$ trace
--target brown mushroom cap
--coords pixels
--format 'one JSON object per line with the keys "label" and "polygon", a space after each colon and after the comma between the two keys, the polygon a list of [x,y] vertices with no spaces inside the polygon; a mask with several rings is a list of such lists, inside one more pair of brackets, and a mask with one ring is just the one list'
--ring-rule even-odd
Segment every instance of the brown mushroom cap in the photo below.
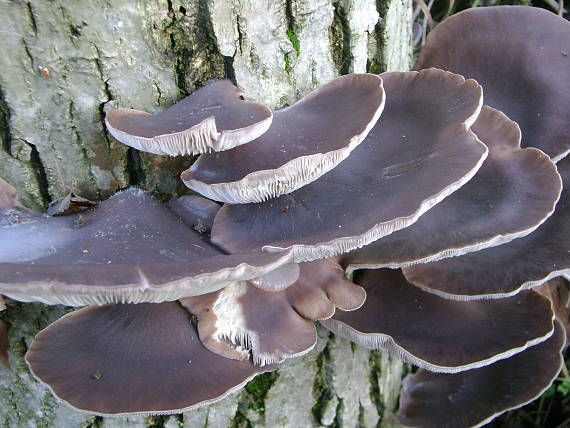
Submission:
{"label": "brown mushroom cap", "polygon": [[432,371],[452,373],[488,365],[498,360],[507,358],[547,339],[553,332],[553,314],[549,300],[535,292],[527,291],[515,297],[497,300],[485,300],[474,302],[462,302],[446,299],[424,292],[408,283],[399,269],[364,270],[358,281],[368,294],[364,306],[352,312],[337,312],[331,320],[322,321],[323,325],[338,334],[371,349],[388,349],[398,354],[402,359]]}
{"label": "brown mushroom cap", "polygon": [[221,207],[220,205],[214,202],[199,196],[189,195],[171,199],[168,203],[168,207],[178,215],[184,222],[188,226],[192,228],[199,233],[204,234],[209,234],[211,230],[215,216]]}
{"label": "brown mushroom cap", "polygon": [[279,362],[285,359],[302,355],[312,350],[317,340],[316,330],[312,321],[330,318],[338,307],[344,310],[354,310],[360,307],[364,302],[366,294],[362,288],[344,279],[344,271],[334,260],[328,259],[300,264],[300,275],[298,281],[282,292],[268,292],[261,290],[247,282],[234,284],[214,293],[181,299],[181,303],[199,318],[198,331],[203,344],[210,350],[227,358],[240,359],[249,358],[250,351],[255,364],[262,365]]}
{"label": "brown mushroom cap", "polygon": [[20,206],[18,199],[18,194],[15,188],[5,181],[0,178],[0,211],[3,210],[12,209]]}
{"label": "brown mushroom cap", "polygon": [[128,109],[120,109],[108,113],[105,120],[108,130],[117,140],[136,149],[160,155],[184,155],[226,150],[256,139],[269,128],[273,115],[268,108],[258,103],[243,101],[243,92],[227,80],[210,82],[205,86],[163,112],[153,115],[143,111]]}
{"label": "brown mushroom cap", "polygon": [[570,189],[570,157],[558,162],[557,167],[563,181],[563,190],[555,211],[538,229],[529,235],[500,246],[479,251],[458,257],[451,258],[432,263],[415,265],[402,269],[408,281],[426,290],[448,298],[466,300],[502,297],[513,295],[524,289],[535,287],[555,277],[570,273]]}
{"label": "brown mushroom cap", "polygon": [[434,67],[451,71],[476,80],[484,87],[485,103],[504,112],[520,125],[523,137],[522,147],[533,146],[544,151],[556,161],[567,155],[570,150],[570,82],[567,77],[570,66],[570,23],[554,14],[543,9],[524,6],[500,6],[468,9],[452,16],[441,23],[429,35],[416,64],[415,69]]}
{"label": "brown mushroom cap", "polygon": [[261,253],[226,255],[208,243],[204,237],[184,224],[183,220],[165,206],[140,190],[132,189],[120,193],[101,203],[97,208],[80,215],[57,217],[0,228],[0,293],[18,300],[77,306],[88,304],[158,302],[215,291],[233,282],[252,279],[266,274],[282,265],[291,262],[291,254],[267,254]]}
{"label": "brown mushroom cap", "polygon": [[487,149],[466,126],[473,124],[480,110],[482,98],[481,89],[476,82],[451,73],[433,69],[419,72],[387,73],[382,75],[387,96],[387,102],[382,117],[366,138],[344,162],[314,182],[290,194],[258,204],[226,205],[217,214],[212,232],[212,241],[229,252],[236,252],[245,249],[265,249],[276,251],[292,248],[297,261],[307,261],[328,257],[357,248],[411,224],[423,213],[469,180],[478,169],[486,156]]}
{"label": "brown mushroom cap", "polygon": [[471,129],[489,148],[488,158],[472,180],[426,213],[414,224],[343,256],[341,264],[348,265],[348,271],[365,268],[400,267],[456,256],[498,245],[526,235],[533,231],[551,215],[559,198],[562,186],[561,179],[553,162],[540,150],[532,148],[520,149],[520,129],[502,113],[485,105]]}
{"label": "brown mushroom cap", "polygon": [[249,361],[235,361],[218,356],[203,347],[191,322],[189,313],[176,301],[158,304],[112,305],[87,308],[70,313],[40,332],[26,355],[26,359],[34,376],[49,386],[55,395],[77,409],[102,415],[115,415],[141,413],[163,414],[178,413],[218,401],[239,388],[259,373],[275,367],[257,368]]}
{"label": "brown mushroom cap", "polygon": [[567,337],[570,337],[570,281],[563,277],[557,277],[540,286],[533,290],[547,297],[551,301],[556,317],[564,327]]}
{"label": "brown mushroom cap", "polygon": [[555,333],[550,339],[519,354],[486,367],[454,374],[431,373],[422,369],[406,378],[400,396],[400,409],[397,416],[401,423],[410,427],[437,428],[455,428],[480,427],[506,411],[520,407],[538,397],[548,388],[559,372],[563,361],[561,350],[565,341],[564,330],[556,323]]}
{"label": "brown mushroom cap", "polygon": [[255,141],[226,152],[202,155],[188,170],[182,173],[181,178],[188,187],[212,199],[230,203],[259,202],[291,192],[313,181],[333,168],[347,157],[356,146],[361,143],[380,116],[384,105],[384,94],[381,77],[370,74],[353,74],[340,77],[314,91],[292,106],[275,112],[271,128]]}

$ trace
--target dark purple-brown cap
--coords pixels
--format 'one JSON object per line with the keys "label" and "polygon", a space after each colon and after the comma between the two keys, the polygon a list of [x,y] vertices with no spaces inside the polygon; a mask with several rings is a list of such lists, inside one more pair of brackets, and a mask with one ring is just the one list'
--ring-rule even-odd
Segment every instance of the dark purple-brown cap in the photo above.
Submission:
{"label": "dark purple-brown cap", "polygon": [[452,373],[489,365],[498,360],[507,358],[545,340],[553,334],[553,314],[549,299],[532,291],[527,291],[511,298],[470,302],[463,302],[445,299],[423,291],[406,282],[400,270],[388,269],[364,270],[357,280],[365,289],[367,296],[365,303],[361,308],[352,312],[338,311],[332,319],[321,322],[335,333],[372,349],[387,349],[396,353],[404,360],[432,371]]}
{"label": "dark purple-brown cap", "polygon": [[131,189],[117,194],[94,209],[77,215],[57,217],[0,228],[0,293],[21,301],[38,301],[49,304],[84,305],[88,304],[158,302],[215,291],[234,282],[253,279],[264,275],[285,264],[291,263],[291,254],[246,253],[226,255],[210,244],[205,237],[184,223],[183,219],[141,190]]}
{"label": "dark purple-brown cap", "polygon": [[230,203],[259,202],[291,192],[315,180],[332,169],[350,155],[353,149],[362,142],[380,116],[385,100],[381,77],[371,74],[353,74],[340,77],[320,87],[292,106],[275,112],[272,124],[268,131],[251,143],[228,151],[203,155],[180,177],[188,187],[212,199]]}
{"label": "dark purple-brown cap", "polygon": [[565,342],[564,331],[557,322],[555,332],[550,339],[510,358],[485,367],[454,374],[432,373],[422,369],[405,379],[400,396],[400,409],[396,417],[406,426],[429,428],[462,428],[483,426],[504,412],[520,407],[532,401],[539,396],[549,387],[560,371],[563,361],[561,350]]}
{"label": "dark purple-brown cap", "polygon": [[497,110],[484,106],[477,120],[471,129],[489,149],[488,158],[472,180],[426,213],[414,224],[348,254],[342,256],[342,265],[348,265],[347,271],[364,268],[401,267],[443,259],[499,245],[531,233],[552,214],[561,192],[562,182],[555,165],[546,154],[535,148],[520,149],[520,130],[516,123]]}
{"label": "dark purple-brown cap", "polygon": [[567,77],[570,66],[570,22],[544,9],[525,6],[499,6],[467,9],[446,19],[431,32],[416,64],[415,69],[434,67],[451,71],[476,80],[484,87],[485,104],[501,110],[520,125],[522,132],[522,147],[533,146],[544,151],[556,161],[567,155],[570,150],[570,82]]}
{"label": "dark purple-brown cap", "polygon": [[200,338],[205,346],[212,351],[228,358],[240,359],[249,358],[250,352],[255,364],[262,365],[278,362],[307,353],[314,347],[317,339],[316,330],[312,321],[330,318],[337,307],[347,311],[357,309],[363,304],[366,294],[362,288],[344,279],[344,272],[334,260],[328,259],[300,264],[300,273],[298,281],[282,292],[267,292],[253,286],[248,282],[234,284],[214,293],[182,299],[181,303],[199,318],[198,327]]}
{"label": "dark purple-brown cap", "polygon": [[207,350],[201,343],[190,319],[191,315],[178,302],[107,305],[82,309],[66,315],[39,333],[26,354],[26,359],[34,376],[49,386],[54,394],[76,409],[102,415],[117,415],[143,413],[158,414],[178,413],[218,401],[242,386],[257,374],[274,369],[270,366],[263,369],[256,367],[249,361],[237,361],[221,357]]}
{"label": "dark purple-brown cap", "polygon": [[243,93],[228,80],[211,82],[188,97],[160,113],[153,115],[139,110],[121,109],[109,112],[106,117],[106,124],[109,131],[117,140],[136,149],[156,154],[174,156],[226,150],[251,141],[259,137],[269,128],[272,118],[271,110],[261,104],[243,100]]}
{"label": "dark purple-brown cap", "polygon": [[204,234],[209,234],[211,230],[215,216],[221,207],[220,205],[215,202],[199,196],[192,195],[188,195],[171,199],[168,203],[169,208],[179,215],[186,225],[192,228],[199,233]]}
{"label": "dark purple-brown cap", "polygon": [[403,272],[410,282],[428,291],[453,299],[466,300],[503,297],[513,295],[524,289],[535,287],[553,278],[570,273],[570,189],[570,158],[566,158],[558,162],[557,167],[563,181],[562,193],[554,213],[535,231],[529,235],[499,246],[431,263],[420,264],[404,268]]}
{"label": "dark purple-brown cap", "polygon": [[553,309],[556,317],[564,327],[567,337],[570,337],[570,281],[563,277],[557,277],[534,289],[537,292],[547,297],[552,303]]}
{"label": "dark purple-brown cap", "polygon": [[388,73],[382,74],[387,100],[382,116],[364,141],[338,166],[315,181],[290,194],[258,204],[225,205],[216,216],[212,233],[212,241],[231,253],[246,249],[278,251],[292,248],[298,261],[307,261],[333,256],[362,246],[413,223],[427,210],[467,182],[477,171],[487,155],[487,149],[468,128],[475,120],[481,108],[482,98],[481,87],[474,81],[440,70],[426,70],[420,72]]}

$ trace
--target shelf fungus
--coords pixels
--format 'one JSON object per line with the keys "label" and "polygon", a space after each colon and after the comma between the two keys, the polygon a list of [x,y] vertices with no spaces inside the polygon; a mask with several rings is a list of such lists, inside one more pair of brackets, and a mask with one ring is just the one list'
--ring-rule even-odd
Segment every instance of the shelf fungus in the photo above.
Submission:
{"label": "shelf fungus", "polygon": [[404,360],[434,372],[454,373],[485,366],[514,355],[549,338],[553,332],[553,314],[550,302],[546,297],[532,291],[527,291],[507,299],[464,302],[445,299],[423,291],[406,282],[400,270],[389,269],[364,270],[358,282],[366,290],[367,300],[361,308],[352,312],[338,311],[331,320],[322,321],[323,325],[335,333],[371,349],[387,349],[394,352]]}
{"label": "shelf fungus", "polygon": [[489,154],[483,165],[472,180],[426,213],[414,224],[350,253],[343,255],[342,262],[349,272],[359,269],[388,267],[393,268],[429,262],[460,255],[499,245],[527,235],[536,229],[553,213],[562,188],[561,179],[554,164],[546,154],[535,148],[520,149],[521,132],[517,124],[495,109],[485,106],[471,129],[489,149]]}
{"label": "shelf fungus", "polygon": [[212,231],[212,242],[230,252],[262,249],[273,252],[292,249],[298,262],[330,257],[362,246],[413,223],[426,211],[463,185],[477,172],[487,155],[487,149],[468,128],[476,120],[482,105],[482,89],[474,80],[466,80],[458,75],[434,69],[417,72],[382,73],[386,95],[386,104],[381,118],[360,145],[356,147],[348,158],[327,174],[292,193],[257,204],[225,205],[217,214]]}
{"label": "shelf fungus", "polygon": [[558,162],[557,167],[563,181],[563,191],[554,213],[534,232],[523,238],[516,239],[506,244],[460,256],[425,264],[420,264],[404,268],[403,272],[409,281],[425,290],[448,298],[466,300],[503,297],[513,295],[523,290],[537,286],[553,278],[570,273],[570,191],[570,157]]}
{"label": "shelf fungus", "polygon": [[524,6],[500,6],[467,9],[445,20],[430,33],[415,66],[416,70],[433,67],[451,71],[476,80],[484,87],[485,103],[504,112],[522,128],[522,147],[534,146],[542,150],[557,161],[566,156],[570,150],[570,82],[567,78],[570,61],[570,22],[544,9]]}
{"label": "shelf fungus", "polygon": [[383,108],[385,100],[381,77],[370,74],[353,74],[340,77],[320,87],[290,107],[274,112],[273,121],[268,131],[251,143],[223,152],[201,155],[191,168],[181,174],[181,178],[188,187],[214,200],[231,203],[261,202],[293,191],[315,180],[332,169],[350,155],[351,151],[361,143],[379,118]]}
{"label": "shelf fungus", "polygon": [[191,95],[162,112],[155,115],[142,111],[129,109],[121,109],[109,112],[106,117],[107,130],[119,141],[133,148],[154,154],[176,156],[227,150],[256,139],[268,129],[272,120],[272,113],[268,108],[258,103],[243,100],[243,93],[228,80],[211,82]]}
{"label": "shelf fungus", "polygon": [[565,341],[564,330],[557,321],[553,337],[544,342],[510,358],[482,368],[453,374],[435,373],[420,369],[417,373],[410,375],[405,379],[400,396],[400,409],[397,415],[400,422],[409,427],[438,428],[478,427],[486,424],[502,413],[522,406],[537,398],[549,387],[560,371],[563,361],[561,351]]}
{"label": "shelf fungus", "polygon": [[[503,412],[534,399],[549,386],[560,369],[565,335],[555,315],[568,325],[568,282],[560,277],[570,277],[569,225],[570,171],[570,84],[564,71],[570,67],[570,25],[554,15],[528,7],[490,7],[462,12],[446,20],[432,32],[417,65],[419,71],[343,76],[318,89],[292,106],[274,113],[262,105],[244,100],[241,92],[228,81],[213,82],[158,115],[123,109],[108,113],[106,120],[110,133],[127,145],[157,154],[176,155],[203,153],[197,162],[180,176],[188,186],[226,205],[192,195],[161,203],[138,189],[128,189],[82,212],[54,217],[33,214],[27,222],[12,221],[5,213],[22,208],[12,187],[0,180],[0,294],[20,301],[88,307],[72,312],[39,332],[25,357],[35,377],[49,386],[55,395],[75,408],[102,415],[176,413],[212,403],[235,391],[258,373],[274,370],[278,362],[310,352],[317,339],[314,322],[319,320],[331,330],[369,348],[389,350],[423,369],[407,378],[400,399],[399,419],[409,426],[462,428],[482,425]],[[0,330],[0,360],[4,355],[6,331]],[[353,270],[363,268],[348,281],[341,266]]]}
{"label": "shelf fungus", "polygon": [[[291,264],[291,254],[246,253],[227,255],[215,248],[196,230],[187,226],[181,217],[142,191],[131,189],[119,193],[102,203],[95,209],[76,215],[49,218],[0,228],[0,293],[20,301],[37,301],[48,304],[62,304],[74,306],[109,303],[161,302],[214,291],[236,282],[261,277],[283,265]],[[289,277],[289,284],[297,279],[293,272]]]}
{"label": "shelf fungus", "polygon": [[85,308],[66,315],[39,333],[26,355],[26,360],[35,377],[48,385],[55,395],[77,409],[100,415],[143,414],[168,414],[182,412],[218,401],[260,373],[273,370],[274,366],[256,367],[249,361],[238,361],[222,357],[207,350],[201,343],[191,322],[190,313],[176,301],[156,304],[119,304]]}
{"label": "shelf fungus", "polygon": [[247,359],[251,356],[256,365],[264,365],[283,361],[284,359],[302,355],[310,351],[317,342],[317,334],[313,321],[330,318],[337,307],[346,311],[354,310],[360,307],[364,302],[366,294],[362,288],[344,279],[344,271],[334,260],[326,259],[301,264],[299,280],[281,292],[268,292],[253,286],[248,282],[237,283],[216,292],[200,296],[181,299],[181,303],[198,317],[198,331],[203,344],[210,350],[228,358]]}

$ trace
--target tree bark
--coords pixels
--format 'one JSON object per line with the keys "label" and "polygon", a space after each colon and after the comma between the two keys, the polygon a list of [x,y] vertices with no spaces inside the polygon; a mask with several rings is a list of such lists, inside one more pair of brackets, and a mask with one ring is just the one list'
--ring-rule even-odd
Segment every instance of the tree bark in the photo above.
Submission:
{"label": "tree bark", "polygon": [[[411,0],[146,0],[32,0],[0,0],[0,175],[19,190],[23,203],[40,210],[63,193],[68,184],[84,197],[102,199],[129,185],[137,185],[163,198],[187,192],[177,175],[193,161],[189,158],[166,158],[140,153],[115,141],[105,130],[104,115],[110,108],[129,107],[152,112],[165,108],[213,78],[230,78],[250,96],[276,109],[292,103],[316,87],[341,74],[355,72],[377,72],[409,69],[411,58]],[[70,309],[12,302],[0,316],[9,328],[11,370],[0,368],[0,427],[71,426],[239,427],[303,427],[326,426],[350,427],[395,426],[393,416],[403,365],[385,353],[370,352],[321,331],[317,349],[305,357],[288,362],[274,374],[262,375],[251,382],[243,391],[209,407],[170,417],[100,418],[81,414],[56,401],[48,390],[32,379],[22,358],[35,333]]]}

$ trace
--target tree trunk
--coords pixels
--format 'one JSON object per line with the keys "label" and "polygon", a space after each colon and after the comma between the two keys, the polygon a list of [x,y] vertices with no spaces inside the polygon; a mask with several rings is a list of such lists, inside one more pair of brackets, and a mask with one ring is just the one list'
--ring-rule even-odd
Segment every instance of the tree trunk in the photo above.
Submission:
{"label": "tree trunk", "polygon": [[[25,205],[44,209],[49,202],[61,196],[68,184],[84,197],[102,199],[127,186],[136,184],[162,198],[187,192],[177,175],[191,163],[189,158],[166,158],[140,153],[115,141],[106,131],[103,120],[106,110],[129,106],[150,112],[163,109],[213,78],[230,78],[250,96],[276,109],[292,103],[311,90],[343,73],[408,69],[411,61],[411,0],[145,0],[32,0],[0,0],[0,175],[18,189]],[[99,418],[82,414],[56,402],[47,388],[32,380],[22,358],[35,333],[70,309],[12,302],[0,316],[9,330],[11,370],[0,368],[0,422],[2,427],[159,426],[173,427],[222,427],[229,426],[302,427],[325,426],[353,427],[394,426],[393,414],[403,368],[400,362],[386,354],[367,351],[322,331],[317,349],[303,358],[291,360],[275,373],[259,376],[242,391],[214,405],[181,415],[166,417]]]}

